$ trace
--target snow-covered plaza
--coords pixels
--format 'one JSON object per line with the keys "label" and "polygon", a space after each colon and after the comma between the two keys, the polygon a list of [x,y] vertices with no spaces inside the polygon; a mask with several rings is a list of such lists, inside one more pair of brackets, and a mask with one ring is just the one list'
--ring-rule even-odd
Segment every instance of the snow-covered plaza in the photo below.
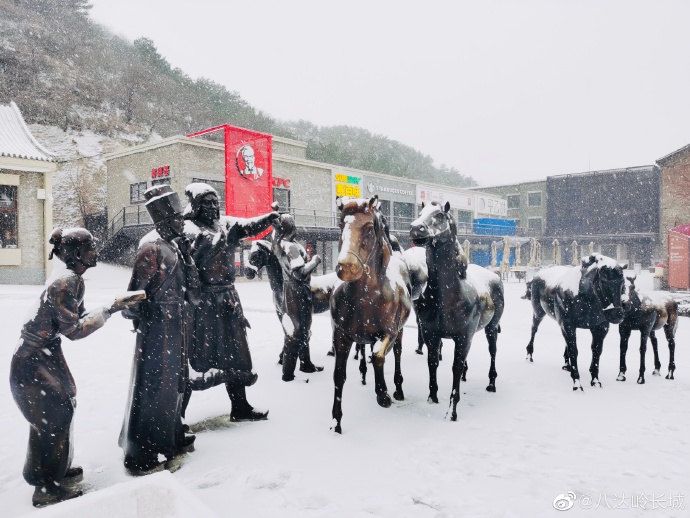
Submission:
{"label": "snow-covered plaza", "polygon": [[[600,364],[602,388],[589,387],[590,332],[578,329],[579,363],[585,392],[572,392],[570,375],[562,370],[564,342],[556,323],[546,317],[535,340],[534,364],[525,360],[531,325],[531,303],[521,299],[526,285],[511,278],[505,285],[506,307],[498,340],[496,393],[486,392],[489,356],[483,332],[475,337],[468,361],[467,382],[462,384],[458,423],[446,420],[451,386],[452,343],[444,340],[444,359],[439,368],[439,405],[429,405],[427,359],[416,354],[417,331],[413,315],[405,326],[402,365],[406,399],[385,410],[376,403],[371,367],[366,387],[361,385],[357,362],[350,360],[343,399],[343,435],[331,431],[333,358],[326,356],[332,339],[329,314],[314,315],[311,344],[313,362],[325,366],[325,372],[307,375],[309,382],[282,383],[277,359],[284,339],[266,280],[236,283],[250,325],[249,341],[258,382],[247,390],[251,404],[271,411],[267,422],[229,423],[229,401],[223,386],[193,394],[186,421],[197,434],[196,451],[187,455],[180,470],[171,475],[165,472],[134,479],[124,469],[122,452],[117,443],[126,404],[134,344],[131,322],[116,314],[103,329],[76,343],[63,338],[63,348],[78,388],[74,463],[84,467],[85,496],[38,511],[31,506],[32,488],[21,478],[29,427],[14,403],[6,380],[0,396],[0,416],[6,427],[0,445],[0,499],[3,516],[141,516],[324,517],[526,517],[559,515],[553,503],[560,494],[574,502],[568,516],[587,516],[618,507],[622,516],[688,516],[690,512],[690,359],[687,348],[690,320],[681,317],[677,334],[676,380],[666,380],[668,351],[662,331],[658,333],[663,376],[652,376],[653,362],[650,345],[647,354],[647,384],[637,385],[639,333],[633,333],[628,354],[628,382],[617,382],[619,339],[617,326],[611,326]],[[5,344],[0,361],[0,378],[8,380],[10,362],[25,314],[33,307],[43,288],[38,286],[3,286],[0,290],[0,324]],[[103,264],[85,273],[87,310],[106,303],[126,289],[130,270]],[[639,289],[651,290],[652,275],[644,271],[637,279]],[[393,386],[393,354],[385,365],[389,389]]]}

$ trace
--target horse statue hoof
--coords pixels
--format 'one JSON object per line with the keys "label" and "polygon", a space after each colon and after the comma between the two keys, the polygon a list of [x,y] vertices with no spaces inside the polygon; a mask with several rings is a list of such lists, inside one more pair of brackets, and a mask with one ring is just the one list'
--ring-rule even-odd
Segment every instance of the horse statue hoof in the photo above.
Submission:
{"label": "horse statue hoof", "polygon": [[626,376],[622,373],[620,373],[616,379],[618,381],[622,381],[620,382],[626,381]]}
{"label": "horse statue hoof", "polygon": [[673,374],[671,373],[669,373],[665,378],[670,380],[674,380]]}
{"label": "horse statue hoof", "polygon": [[531,354],[528,354],[526,358],[529,362],[533,362],[533,358]]}
{"label": "horse statue hoof", "polygon": [[645,384],[645,379],[643,377],[639,377],[641,378],[638,378],[637,383],[638,384]]}
{"label": "horse statue hoof", "polygon": [[455,412],[453,412],[451,416],[451,419],[449,419],[453,422],[457,421],[457,413]]}
{"label": "horse statue hoof", "polygon": [[415,348],[415,352],[420,355],[421,355],[425,354],[423,353],[423,349],[421,347],[416,349]]}
{"label": "horse statue hoof", "polygon": [[380,406],[385,408],[389,408],[392,404],[392,401],[390,397],[387,392],[385,392],[381,394],[377,394],[377,401]]}
{"label": "horse statue hoof", "polygon": [[602,388],[602,384],[601,383],[598,379],[594,378],[596,379],[592,379],[592,380],[590,383],[591,386],[597,386],[597,385],[601,388]]}
{"label": "horse statue hoof", "polygon": [[570,366],[567,364],[562,367],[562,370],[567,371],[569,372],[570,370]]}
{"label": "horse statue hoof", "polygon": [[428,403],[433,403],[438,404],[439,402],[438,397],[435,395],[429,395],[428,399],[427,400]]}
{"label": "horse statue hoof", "polygon": [[496,388],[495,385],[491,384],[490,385],[486,387],[486,389],[488,392],[492,392],[494,393],[496,392]]}
{"label": "horse statue hoof", "polygon": [[398,401],[403,401],[404,399],[404,394],[402,389],[398,389],[400,390],[396,390],[393,395],[394,399]]}
{"label": "horse statue hoof", "polygon": [[661,376],[660,369],[655,369],[652,374],[654,376]]}

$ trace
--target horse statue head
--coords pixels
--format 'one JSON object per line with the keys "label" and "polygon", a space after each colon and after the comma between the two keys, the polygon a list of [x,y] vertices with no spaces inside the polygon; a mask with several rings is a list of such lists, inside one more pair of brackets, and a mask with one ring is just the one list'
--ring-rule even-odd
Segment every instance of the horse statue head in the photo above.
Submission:
{"label": "horse statue head", "polygon": [[623,320],[625,314],[622,305],[622,296],[625,285],[623,270],[627,268],[627,264],[619,264],[616,260],[598,253],[594,253],[582,259],[581,268],[580,294],[594,294],[599,300],[604,311],[604,316],[609,323],[618,324]]}
{"label": "horse statue head", "polygon": [[455,242],[457,234],[457,225],[450,211],[450,203],[447,202],[443,205],[435,201],[428,203],[422,203],[422,210],[419,217],[411,223],[410,237],[415,245],[420,246],[433,246],[451,241]]}
{"label": "horse statue head", "polygon": [[370,276],[373,268],[381,269],[386,266],[391,254],[390,244],[385,234],[380,212],[378,211],[379,203],[377,195],[368,200],[361,199],[337,198],[336,205],[341,211],[339,221],[339,225],[341,232],[339,243],[339,253],[336,273],[341,280],[347,282],[360,280],[364,276]]}

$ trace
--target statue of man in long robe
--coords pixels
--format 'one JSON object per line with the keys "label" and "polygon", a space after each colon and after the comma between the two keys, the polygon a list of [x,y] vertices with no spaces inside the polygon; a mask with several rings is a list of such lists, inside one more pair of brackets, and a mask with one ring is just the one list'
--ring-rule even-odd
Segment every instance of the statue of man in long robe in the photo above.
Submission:
{"label": "statue of man in long robe", "polygon": [[[199,390],[224,382],[231,402],[231,421],[253,421],[266,419],[268,413],[255,410],[247,401],[246,388],[256,381],[257,375],[252,372],[252,361],[248,345],[246,328],[250,326],[244,315],[238,294],[235,288],[235,251],[242,239],[255,236],[269,228],[280,216],[276,211],[252,218],[220,217],[218,194],[214,188],[204,183],[192,183],[185,188],[189,203],[185,210],[185,232],[193,243],[192,255],[198,270],[201,284],[201,304],[195,309],[191,333],[189,355],[189,363],[192,369],[201,376],[192,381],[189,388]],[[192,394],[188,389],[187,398]]]}
{"label": "statue of man in long robe", "polygon": [[157,233],[153,232],[143,239],[135,259],[129,290],[145,290],[147,297],[135,310],[123,314],[133,319],[137,334],[128,405],[119,442],[125,453],[125,467],[139,475],[161,467],[160,454],[169,461],[176,455],[189,449],[194,441],[194,436],[185,436],[181,418],[182,403],[187,380],[186,372],[187,324],[191,304],[198,304],[198,275],[190,255],[191,246],[184,234],[184,222],[179,196],[166,185],[154,187],[146,191],[146,207],[156,227]]}

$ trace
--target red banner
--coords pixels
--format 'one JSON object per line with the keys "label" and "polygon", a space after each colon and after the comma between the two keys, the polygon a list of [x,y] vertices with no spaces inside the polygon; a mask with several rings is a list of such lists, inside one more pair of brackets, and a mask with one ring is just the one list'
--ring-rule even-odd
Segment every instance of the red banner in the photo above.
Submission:
{"label": "red banner", "polygon": [[[270,212],[273,199],[272,170],[272,135],[235,127],[226,124],[187,135],[189,137],[197,137],[223,129],[225,148],[226,210],[226,215],[249,218]],[[265,231],[258,239],[269,232]]]}

